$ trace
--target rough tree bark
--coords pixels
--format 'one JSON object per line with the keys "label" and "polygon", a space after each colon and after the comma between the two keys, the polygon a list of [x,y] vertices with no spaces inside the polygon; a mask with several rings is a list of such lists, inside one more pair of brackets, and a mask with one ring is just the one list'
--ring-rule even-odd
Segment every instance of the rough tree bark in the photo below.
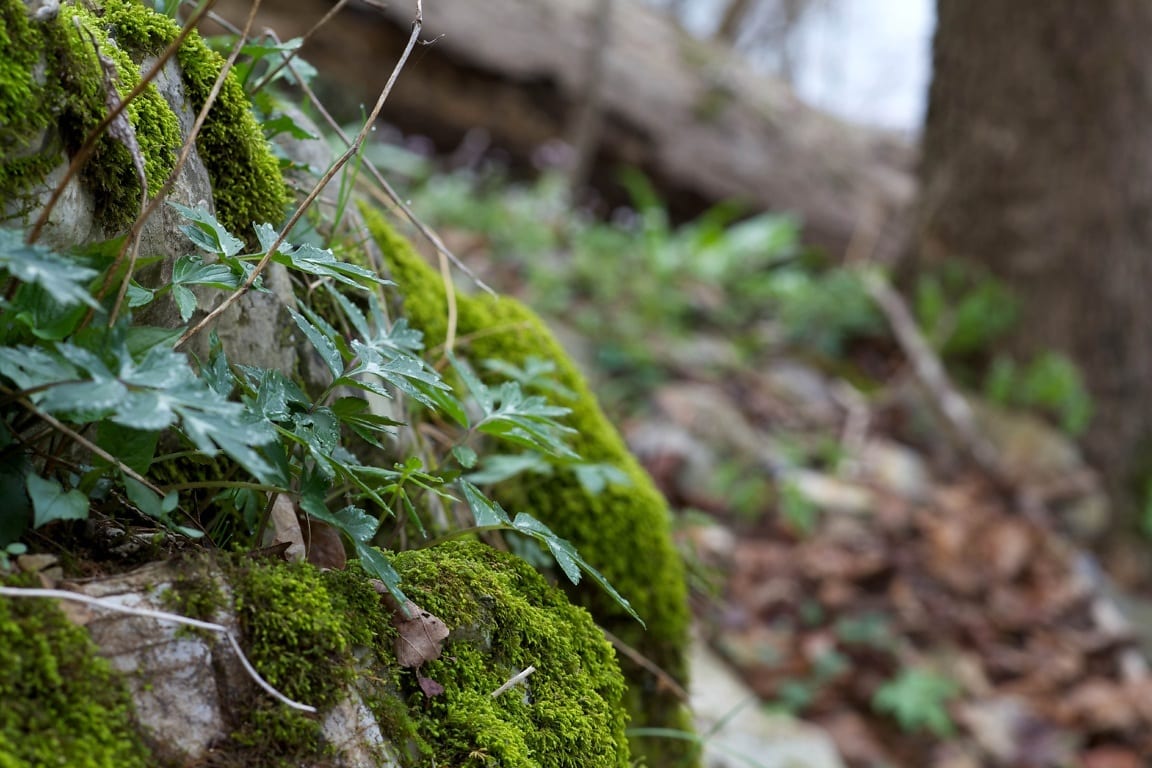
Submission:
{"label": "rough tree bark", "polygon": [[1015,351],[1028,354],[1051,348],[1066,352],[1082,367],[1097,408],[1086,445],[1118,505],[1118,522],[1131,532],[1140,485],[1148,480],[1152,419],[1147,393],[1152,381],[1152,141],[1152,55],[1152,4],[1141,0],[1014,0],[938,0],[938,26],[934,48],[934,74],[922,150],[921,187],[914,237],[914,261],[920,266],[949,258],[982,264],[1010,285],[1023,300],[1023,316],[1010,342]]}
{"label": "rough tree bark", "polygon": [[[722,48],[688,38],[662,12],[621,0],[614,5],[600,106],[603,130],[591,180],[600,191],[616,189],[616,169],[627,164],[647,172],[679,217],[694,215],[720,200],[743,198],[753,210],[793,211],[804,220],[808,239],[839,256],[856,235],[894,222],[912,195],[911,150],[905,140],[884,132],[847,125],[801,103],[785,85],[753,73]],[[385,108],[384,119],[407,131],[429,136],[444,149],[452,149],[473,129],[487,130],[494,146],[525,162],[542,146],[568,137],[572,119],[587,92],[587,57],[598,0],[438,0],[425,3],[425,36],[435,42],[420,48],[403,72]],[[413,17],[415,2],[390,2],[383,11],[354,1],[305,46],[303,56],[336,81],[350,104],[374,100],[395,62]],[[284,38],[303,35],[332,4],[331,0],[265,0],[257,24],[272,27]],[[219,0],[216,8],[233,21],[244,18],[250,0]]]}

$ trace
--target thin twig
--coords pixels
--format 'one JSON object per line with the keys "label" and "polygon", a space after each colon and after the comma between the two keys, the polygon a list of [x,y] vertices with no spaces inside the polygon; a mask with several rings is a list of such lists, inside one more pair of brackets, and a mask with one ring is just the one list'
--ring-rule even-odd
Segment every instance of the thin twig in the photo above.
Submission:
{"label": "thin twig", "polygon": [[87,136],[81,147],[73,157],[62,180],[57,185],[26,237],[26,241],[30,244],[36,242],[65,189],[94,151],[97,143],[103,134],[135,98],[139,96],[156,77],[168,61],[179,49],[198,21],[214,4],[216,0],[204,0],[192,15],[186,25],[167,47],[149,70],[120,102],[118,106],[110,111]]}
{"label": "thin twig", "polygon": [[916,377],[929,393],[933,402],[963,449],[978,466],[992,478],[999,480],[1002,476],[995,448],[978,429],[975,416],[969,403],[952,385],[940,359],[927,342],[902,297],[875,271],[861,271],[861,278],[869,294],[887,320],[902,350],[911,364]]}
{"label": "thin twig", "polygon": [[[494,297],[498,296],[497,292],[483,281],[446,246],[441,238],[412,211],[379,170],[369,159],[364,158],[364,165],[386,196],[388,201],[400,211],[409,222],[434,248],[441,256],[446,258],[479,288]],[[351,141],[334,118],[330,114],[310,87],[298,77],[302,89],[330,127],[346,146],[351,146]]]}
{"label": "thin twig", "polygon": [[493,698],[496,698],[516,685],[524,681],[532,674],[537,671],[535,667],[530,665],[526,668],[512,677],[489,695]]}
{"label": "thin twig", "polygon": [[666,686],[680,701],[687,703],[691,699],[688,693],[671,675],[610,631],[601,626],[601,630],[608,641],[619,651],[641,667],[655,676],[661,685]]}
{"label": "thin twig", "polygon": [[97,456],[113,465],[127,476],[140,483],[161,498],[166,494],[137,472],[114,456],[82,436],[82,435],[61,422],[50,414],[41,410],[25,398],[20,398],[16,401],[28,411]]}
{"label": "thin twig", "polygon": [[245,294],[257,280],[281,246],[292,229],[327,185],[347,162],[358,153],[371,130],[402,69],[416,44],[423,23],[422,0],[417,0],[417,14],[412,25],[412,32],[407,45],[391,74],[374,107],[352,146],[336,160],[285,224],[281,231],[239,289],[233,293],[199,322],[180,336],[173,348],[179,348],[213,322]]}
{"label": "thin twig", "polygon": [[215,623],[198,620],[172,613],[125,606],[103,599],[95,598],[79,593],[64,590],[0,586],[0,595],[11,597],[44,598],[72,601],[111,611],[176,623],[225,635],[246,671],[259,686],[282,703],[297,710],[312,713],[317,711],[315,707],[297,702],[278,691],[260,675],[246,657],[238,641],[228,628]]}

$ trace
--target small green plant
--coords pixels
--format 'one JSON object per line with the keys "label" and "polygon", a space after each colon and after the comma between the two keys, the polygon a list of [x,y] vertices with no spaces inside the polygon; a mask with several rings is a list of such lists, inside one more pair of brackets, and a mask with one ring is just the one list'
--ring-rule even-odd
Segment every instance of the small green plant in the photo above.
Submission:
{"label": "small green plant", "polygon": [[960,694],[959,686],[951,680],[936,673],[915,668],[905,668],[897,676],[880,687],[873,696],[872,707],[879,713],[893,717],[904,731],[911,732],[926,732],[942,738],[951,736],[955,728],[946,706]]}
{"label": "small green plant", "polygon": [[986,380],[985,391],[990,400],[1001,404],[1035,408],[1053,416],[1065,432],[1074,436],[1083,433],[1091,420],[1092,402],[1077,366],[1064,355],[1050,352],[1040,355],[1027,364],[1022,365],[1003,357],[996,358]]}
{"label": "small green plant", "polygon": [[915,287],[915,306],[917,318],[926,336],[941,355],[951,358],[962,357],[985,351],[1015,324],[1019,311],[1018,300],[1004,284],[990,275],[962,262],[948,262],[919,278]]}
{"label": "small green plant", "polygon": [[[0,545],[11,546],[29,525],[35,529],[56,521],[85,519],[103,500],[128,502],[129,508],[191,538],[226,529],[239,545],[259,542],[275,494],[290,493],[305,513],[342,531],[365,568],[400,596],[399,579],[384,554],[374,546],[385,518],[413,523],[426,530],[413,498],[428,493],[450,504],[461,491],[480,528],[516,531],[543,545],[570,579],[588,573],[631,613],[629,604],[563,540],[525,512],[511,519],[461,475],[477,463],[480,436],[531,450],[540,462],[558,461],[586,472],[588,487],[616,481],[610,468],[584,464],[564,441],[573,431],[561,423],[568,409],[524,392],[521,383],[548,392],[547,365],[535,364],[522,371],[492,360],[487,366],[516,378],[493,388],[481,381],[466,362],[450,357],[452,369],[464,387],[463,397],[421,356],[422,337],[401,319],[389,322],[376,292],[391,283],[314,245],[282,243],[272,259],[315,284],[334,314],[328,319],[302,300],[289,312],[328,370],[331,382],[315,397],[278,371],[231,364],[216,341],[208,358],[197,366],[171,346],[180,332],[131,325],[129,313],[107,324],[105,304],[93,297],[88,287],[111,278],[100,248],[72,254],[25,244],[20,233],[0,229],[0,267],[9,277],[0,334],[0,392],[3,396],[0,481],[23,488],[22,498],[5,509]],[[170,293],[183,320],[192,318],[202,300],[190,288],[237,291],[261,253],[251,253],[205,209],[173,206],[188,222],[183,231],[202,253],[178,259],[170,282],[154,290],[133,284],[129,308],[141,308]],[[442,454],[407,457],[386,469],[357,457],[381,449],[404,424],[374,411],[367,399],[347,395],[352,389],[389,399],[404,395],[412,418],[444,417],[459,430]],[[181,492],[216,491],[216,510],[233,518],[227,525],[203,517],[181,501]],[[217,468],[205,481],[166,483],[149,478],[179,474],[164,467],[202,463]],[[256,226],[256,241],[269,250],[280,237],[271,225]],[[179,449],[158,455],[159,446],[174,441]],[[62,452],[51,446],[61,440],[78,448]]]}

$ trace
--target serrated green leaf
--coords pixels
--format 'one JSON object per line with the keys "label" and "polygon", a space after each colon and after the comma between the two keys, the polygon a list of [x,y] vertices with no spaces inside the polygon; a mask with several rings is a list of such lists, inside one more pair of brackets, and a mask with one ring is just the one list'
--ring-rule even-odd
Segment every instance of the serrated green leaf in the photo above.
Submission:
{"label": "serrated green leaf", "polygon": [[401,606],[408,600],[400,588],[401,578],[392,565],[381,551],[364,543],[355,542],[354,547],[357,555],[366,572],[380,580]]}
{"label": "serrated green leaf", "polygon": [[457,359],[452,353],[448,353],[447,357],[469,392],[481,408],[486,417],[495,409],[495,399],[488,387],[481,381],[467,364]]}
{"label": "serrated green leaf", "polygon": [[125,343],[129,354],[133,357],[140,357],[154,347],[167,349],[171,349],[182,333],[183,328],[168,328],[132,325],[127,329]]}
{"label": "serrated green leaf", "polygon": [[289,380],[279,371],[271,369],[259,369],[259,379],[255,400],[252,405],[253,411],[269,421],[276,422],[287,422],[291,420],[293,412],[293,404],[302,408],[310,406],[311,402],[295,383]]}
{"label": "serrated green leaf", "polygon": [[558,536],[547,526],[526,513],[519,513],[513,521],[512,526],[515,530],[529,536],[546,545],[565,575],[575,584],[580,582],[581,572],[588,576],[631,616],[643,626],[644,622],[624,597],[620,595],[607,579],[594,568],[584,561],[570,542]]}
{"label": "serrated green leaf", "polygon": [[286,133],[296,140],[309,140],[320,139],[318,135],[314,134],[298,123],[289,115],[282,113],[263,121],[261,125],[266,138],[271,139],[282,133]]}
{"label": "serrated green leaf", "polygon": [[246,43],[241,50],[241,54],[256,60],[259,60],[271,54],[279,54],[298,50],[302,46],[303,38],[298,37],[277,43],[263,41]]}
{"label": "serrated green leaf", "polygon": [[[176,509],[178,502],[178,494],[174,491],[170,491],[162,497],[138,481],[126,475],[121,475],[128,498],[140,511],[149,516],[170,526],[174,526],[169,515]],[[192,537],[197,537],[203,534],[197,531]]]}
{"label": "serrated green leaf", "polygon": [[241,283],[232,269],[222,262],[205,263],[203,255],[197,254],[191,254],[177,259],[173,266],[172,283],[182,285],[201,285],[228,290],[238,288]]}
{"label": "serrated green leaf", "polygon": [[196,296],[190,289],[180,285],[173,285],[171,293],[180,315],[182,321],[187,322],[196,310],[198,303]]}
{"label": "serrated green leaf", "polygon": [[21,389],[30,389],[55,382],[72,380],[80,378],[80,372],[66,360],[39,347],[20,346],[0,348],[0,374],[11,380]]}
{"label": "serrated green leaf", "polygon": [[130,281],[126,294],[126,300],[129,308],[135,309],[149,304],[155,299],[155,292],[142,286],[134,281]]}
{"label": "serrated green leaf", "polygon": [[483,360],[484,367],[520,384],[526,388],[533,388],[546,391],[568,400],[575,399],[575,393],[555,380],[556,366],[554,361],[529,356],[522,368],[504,360],[492,359]]}
{"label": "serrated green leaf", "polygon": [[288,309],[294,321],[315,348],[335,378],[339,379],[344,372],[344,363],[335,342],[320,330],[301,314],[292,309]]}
{"label": "serrated green leaf", "polygon": [[343,397],[336,400],[332,405],[332,410],[341,423],[351,428],[364,440],[378,447],[384,447],[377,438],[377,434],[394,435],[395,431],[390,427],[405,426],[404,422],[397,421],[371,412],[368,401],[361,397]]}
{"label": "serrated green leaf", "polygon": [[451,452],[461,466],[466,469],[470,469],[476,466],[478,458],[476,451],[467,446],[461,445],[457,445],[452,448]]}
{"label": "serrated green leaf", "polygon": [[25,243],[23,234],[12,229],[0,228],[0,267],[22,282],[37,285],[49,294],[54,301],[66,306],[83,304],[94,309],[100,308],[98,302],[88,293],[86,284],[97,276],[97,272],[78,263],[75,259],[60,254],[48,247],[38,244],[29,245]]}
{"label": "serrated green leaf", "polygon": [[526,452],[518,454],[487,454],[483,457],[480,470],[470,473],[465,477],[468,481],[478,485],[494,485],[526,472],[530,472],[547,476],[553,474],[553,466],[539,454],[534,452]]}
{"label": "serrated green leaf", "polygon": [[12,302],[5,311],[18,323],[29,329],[36,338],[48,341],[58,341],[68,337],[77,329],[80,323],[90,310],[85,303],[63,304],[54,299],[50,293],[39,285],[25,283],[20,286]]}
{"label": "serrated green leaf", "polygon": [[328,277],[350,287],[365,291],[369,284],[394,285],[392,281],[381,278],[373,271],[361,266],[341,261],[335,257],[331,250],[325,249],[309,244],[294,246],[283,244],[274,255],[273,260],[295,270],[322,277]]}
{"label": "serrated green leaf", "polygon": [[496,526],[500,525],[511,526],[512,522],[507,513],[501,508],[499,504],[489,499],[475,486],[466,481],[461,481],[460,485],[470,510],[477,526],[482,527]]}
{"label": "serrated green leaf", "polygon": [[82,520],[88,517],[89,499],[77,490],[65,491],[59,482],[54,479],[41,477],[31,472],[25,479],[25,487],[33,507],[33,526],[37,528],[52,522],[62,520]]}
{"label": "serrated green leaf", "polygon": [[243,242],[226,230],[207,209],[201,205],[192,208],[168,200],[168,204],[192,224],[184,225],[180,228],[196,246],[207,252],[228,257],[234,256],[243,249]]}
{"label": "serrated green leaf", "polygon": [[318,505],[313,501],[306,505],[302,496],[301,507],[308,514],[315,519],[330,525],[346,534],[354,544],[365,544],[371,541],[379,526],[379,521],[361,509],[350,505],[333,512],[329,511],[322,503]]}
{"label": "serrated green leaf", "polygon": [[633,485],[630,477],[620,468],[610,464],[600,463],[579,463],[572,466],[573,471],[581,486],[591,495],[598,495],[609,485],[615,485],[626,487]]}

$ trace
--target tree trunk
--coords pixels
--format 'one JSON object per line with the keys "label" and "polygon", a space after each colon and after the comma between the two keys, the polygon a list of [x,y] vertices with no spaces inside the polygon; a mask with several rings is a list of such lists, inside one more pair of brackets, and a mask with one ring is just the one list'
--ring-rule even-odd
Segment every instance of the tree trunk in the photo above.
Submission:
{"label": "tree trunk", "polygon": [[934,47],[934,75],[923,142],[920,199],[913,242],[917,267],[948,258],[982,264],[1016,291],[1023,303],[1023,316],[1009,345],[1016,353],[1031,354],[1050,348],[1068,353],[1082,368],[1097,409],[1085,443],[1118,505],[1119,522],[1131,524],[1147,473],[1152,421],[1147,392],[1152,383],[1152,63],[1152,4],[1143,0],[938,0],[938,27]]}

